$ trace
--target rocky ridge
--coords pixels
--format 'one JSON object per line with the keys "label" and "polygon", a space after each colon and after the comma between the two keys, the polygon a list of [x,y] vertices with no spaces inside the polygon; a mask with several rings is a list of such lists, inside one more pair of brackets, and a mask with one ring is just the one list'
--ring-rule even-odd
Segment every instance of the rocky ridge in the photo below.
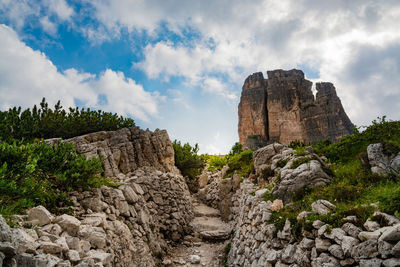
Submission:
{"label": "rocky ridge", "polygon": [[287,71],[281,70],[267,71],[268,79],[264,79],[262,72],[252,74],[245,80],[238,109],[239,122],[238,129],[240,143],[252,150],[272,142],[278,142],[288,144],[292,141],[298,140],[306,143],[324,140],[336,141],[342,136],[351,133],[354,127],[344,110],[335,88],[332,83],[324,82],[316,84],[317,93],[315,99],[311,89],[313,83],[305,79],[303,71],[294,69]]}

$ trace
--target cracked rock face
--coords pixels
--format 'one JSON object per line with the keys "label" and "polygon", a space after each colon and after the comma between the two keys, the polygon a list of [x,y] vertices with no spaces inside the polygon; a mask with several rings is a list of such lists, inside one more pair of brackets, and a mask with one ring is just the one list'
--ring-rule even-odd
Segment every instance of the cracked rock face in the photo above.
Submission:
{"label": "cracked rock face", "polygon": [[344,110],[335,88],[332,83],[324,82],[316,84],[317,93],[315,99],[311,89],[313,83],[305,79],[302,71],[293,69],[288,71],[280,70],[268,71],[266,80],[261,72],[252,74],[245,80],[238,109],[239,121],[238,130],[240,143],[250,149],[255,149],[272,142],[289,143],[297,139],[306,143],[324,140],[337,141],[342,136],[351,133],[354,126],[349,119]]}
{"label": "cracked rock face", "polygon": [[[102,162],[105,172],[105,176],[110,177],[116,177],[120,174],[127,174],[134,171],[139,168],[147,166],[155,168],[162,171],[171,172],[175,172],[174,159],[174,152],[173,147],[166,130],[156,130],[152,132],[148,130],[143,130],[138,127],[122,128],[116,131],[102,131],[72,138],[62,141],[73,143],[76,147],[78,153],[85,154],[88,158],[97,157],[101,157]],[[54,138],[47,141],[50,144],[58,142]]]}

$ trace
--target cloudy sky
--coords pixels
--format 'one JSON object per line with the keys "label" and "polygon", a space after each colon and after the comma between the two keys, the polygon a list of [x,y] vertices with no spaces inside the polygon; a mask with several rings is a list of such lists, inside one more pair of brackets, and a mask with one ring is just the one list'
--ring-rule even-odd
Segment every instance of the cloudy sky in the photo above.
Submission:
{"label": "cloudy sky", "polygon": [[200,145],[201,152],[226,153],[237,139],[237,108],[244,79],[253,72],[270,70],[299,68],[305,72],[307,78],[313,81],[329,81],[334,83],[350,118],[357,125],[368,125],[372,120],[384,115],[393,120],[400,120],[400,4],[399,0],[328,0],[254,0],[248,1],[228,0],[41,0],[0,0],[0,106],[2,110],[12,106],[31,107],[45,97],[52,105],[60,98],[64,107],[74,106],[98,108],[131,117],[143,128],[167,128],[171,138]]}

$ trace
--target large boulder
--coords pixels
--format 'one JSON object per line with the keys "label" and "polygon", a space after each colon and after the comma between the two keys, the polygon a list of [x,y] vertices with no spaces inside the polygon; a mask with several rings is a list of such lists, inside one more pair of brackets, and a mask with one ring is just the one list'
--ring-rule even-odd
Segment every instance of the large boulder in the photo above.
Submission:
{"label": "large boulder", "polygon": [[283,145],[278,143],[274,143],[272,144],[271,144],[261,148],[254,152],[253,156],[254,160],[254,167],[257,175],[261,175],[264,170],[268,168],[271,168],[271,159],[276,155],[282,152],[282,150],[286,147]]}
{"label": "large boulder", "polygon": [[393,151],[389,151],[386,149],[387,145],[380,143],[376,143],[374,144],[370,144],[367,148],[367,152],[369,163],[371,167],[371,172],[375,174],[384,176],[392,173],[396,174],[400,174],[400,152],[396,153]]}
{"label": "large boulder", "polygon": [[291,164],[287,164],[280,172],[281,179],[274,189],[273,194],[275,198],[282,199],[284,203],[290,202],[295,194],[299,194],[300,192],[306,188],[312,188],[326,185],[332,181],[332,179],[323,169],[322,163],[318,160],[311,159],[309,163],[304,163],[294,169],[293,170]]}

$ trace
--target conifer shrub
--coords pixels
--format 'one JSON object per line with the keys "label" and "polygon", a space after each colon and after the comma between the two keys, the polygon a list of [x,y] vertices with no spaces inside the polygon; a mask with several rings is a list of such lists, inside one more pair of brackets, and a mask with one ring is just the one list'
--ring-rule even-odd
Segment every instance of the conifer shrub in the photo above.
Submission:
{"label": "conifer shrub", "polygon": [[124,118],[115,114],[98,110],[72,108],[71,106],[68,110],[64,110],[59,100],[52,110],[48,105],[44,97],[39,108],[35,105],[32,109],[26,109],[22,111],[21,107],[15,107],[11,108],[7,111],[0,111],[0,141],[6,141],[11,142],[15,139],[20,140],[32,140],[36,138],[40,139],[55,138],[53,137],[69,138],[89,133],[100,131],[104,131],[117,130],[126,127],[136,126],[134,122],[131,118]]}
{"label": "conifer shrub", "polygon": [[197,179],[205,165],[205,159],[198,154],[199,148],[197,143],[193,147],[188,143],[182,144],[180,141],[174,140],[173,143],[175,162],[176,167],[180,170],[183,176],[187,177],[192,180]]}
{"label": "conifer shrub", "polygon": [[73,145],[68,143],[63,143],[53,146],[48,145],[43,142],[26,143],[22,142],[16,142],[9,144],[4,142],[0,144],[0,213],[5,214],[11,214],[20,213],[29,208],[39,205],[43,205],[53,212],[57,212],[57,208],[66,203],[67,192],[79,189],[87,189],[104,185],[115,185],[112,181],[100,175],[103,171],[100,159],[96,158],[88,159],[83,155],[77,154]]}

